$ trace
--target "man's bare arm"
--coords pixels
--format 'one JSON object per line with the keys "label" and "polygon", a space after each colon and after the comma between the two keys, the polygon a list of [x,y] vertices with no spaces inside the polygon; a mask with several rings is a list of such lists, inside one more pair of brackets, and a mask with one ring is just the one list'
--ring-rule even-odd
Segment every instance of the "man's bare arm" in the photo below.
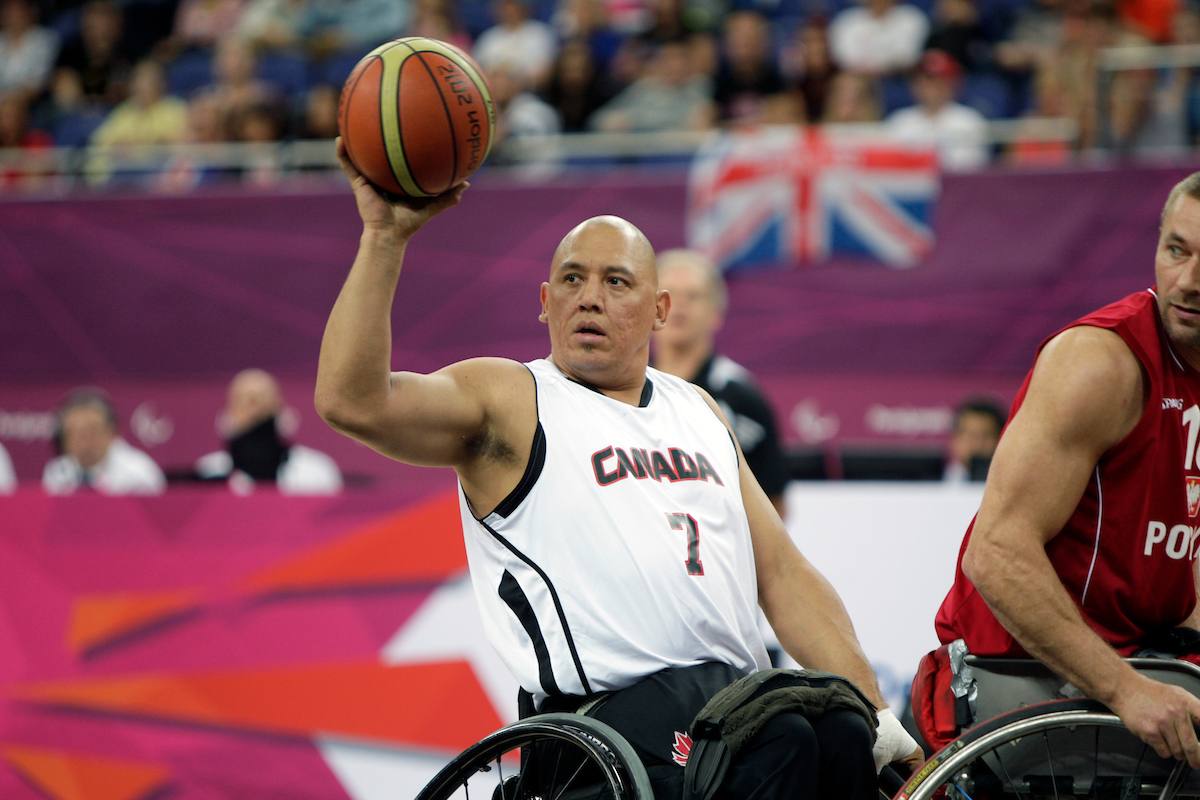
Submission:
{"label": "man's bare arm", "polygon": [[432,217],[460,201],[463,187],[429,201],[386,203],[350,163],[339,140],[338,156],[353,188],[364,227],[357,256],[329,318],[321,346],[315,400],[318,413],[336,429],[399,461],[430,466],[459,466],[472,456],[471,444],[489,424],[494,392],[503,391],[506,379],[529,381],[519,365],[497,359],[478,359],[457,363],[430,375],[391,371],[391,311],[405,251],[412,236]]}
{"label": "man's bare arm", "polygon": [[[785,651],[804,667],[823,670],[843,676],[857,685],[879,710],[888,708],[873,670],[859,642],[846,608],[832,585],[803,555],[792,540],[775,508],[746,464],[739,445],[740,485],[751,533],[758,584],[759,603]],[[914,742],[912,752],[894,754],[912,769],[923,760],[923,754]],[[728,424],[716,403],[702,391],[716,413]]]}
{"label": "man's bare arm", "polygon": [[1023,405],[1011,422],[993,459],[983,501],[961,566],[1000,621],[1030,653],[1087,694],[1110,706],[1133,732],[1164,756],[1185,757],[1194,765],[1200,765],[1200,750],[1190,719],[1200,719],[1200,701],[1188,693],[1138,675],[1086,623],[1054,570],[1045,548],[1072,515],[1103,453],[1131,432],[1139,420],[1145,402],[1142,369],[1130,350],[1114,332],[1082,325],[1057,336],[1039,355]]}

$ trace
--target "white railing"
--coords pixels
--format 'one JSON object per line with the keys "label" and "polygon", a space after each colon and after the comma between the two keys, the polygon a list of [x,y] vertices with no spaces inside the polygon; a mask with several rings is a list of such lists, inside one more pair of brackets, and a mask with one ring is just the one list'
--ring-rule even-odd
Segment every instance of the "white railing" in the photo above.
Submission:
{"label": "white railing", "polygon": [[[0,149],[0,195],[10,196],[28,193],[62,193],[133,186],[154,191],[185,191],[202,182],[230,180],[268,184],[311,178],[326,179],[340,174],[331,140],[304,140],[269,144],[237,143],[68,148],[38,150]],[[507,170],[539,177],[586,165],[625,164],[664,159],[684,165],[712,132],[671,132],[667,133],[593,133],[514,139],[502,144],[484,168],[496,172]],[[1015,142],[1071,144],[1076,134],[1073,122],[1055,117],[992,121],[989,125],[990,142],[1002,148]],[[827,127],[832,136],[878,135],[885,129],[878,125],[844,125]]]}

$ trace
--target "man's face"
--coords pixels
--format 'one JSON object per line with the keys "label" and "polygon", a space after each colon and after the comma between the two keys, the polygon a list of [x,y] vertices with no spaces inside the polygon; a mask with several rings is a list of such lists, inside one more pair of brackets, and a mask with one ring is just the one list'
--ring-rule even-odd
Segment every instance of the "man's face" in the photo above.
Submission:
{"label": "man's face", "polygon": [[998,444],[1000,432],[993,417],[989,414],[967,411],[960,415],[953,433],[950,446],[952,455],[956,461],[967,465],[973,457],[991,458]]}
{"label": "man's face", "polygon": [[711,281],[700,269],[681,265],[660,269],[658,288],[668,290],[671,301],[671,308],[665,327],[656,334],[656,346],[682,348],[709,341],[716,333],[722,323],[721,314]]}
{"label": "man's face", "polygon": [[115,436],[115,432],[103,410],[93,406],[80,406],[69,409],[63,416],[61,433],[64,453],[75,457],[85,469],[91,469],[103,460]]}
{"label": "man's face", "polygon": [[1165,329],[1170,339],[1183,350],[1183,355],[1194,366],[1200,368],[1200,202],[1190,197],[1182,196],[1177,199],[1164,220],[1156,253],[1155,268],[1159,308]]}
{"label": "man's face", "polygon": [[648,362],[650,333],[663,326],[669,301],[658,289],[652,253],[643,241],[624,228],[603,223],[591,223],[570,236],[556,251],[549,281],[541,287],[542,313],[539,318],[548,324],[554,361],[564,373],[602,388],[616,388],[627,380],[640,379]]}
{"label": "man's face", "polygon": [[270,417],[278,413],[280,404],[279,394],[271,380],[264,375],[251,371],[238,376],[229,387],[226,406],[221,423],[225,435],[230,438],[245,432]]}

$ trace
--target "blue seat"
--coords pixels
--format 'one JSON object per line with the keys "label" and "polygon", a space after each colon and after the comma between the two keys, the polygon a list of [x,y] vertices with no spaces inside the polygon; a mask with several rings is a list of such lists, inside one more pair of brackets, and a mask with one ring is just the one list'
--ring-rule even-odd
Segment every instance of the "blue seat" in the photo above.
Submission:
{"label": "blue seat", "polygon": [[273,51],[265,51],[259,58],[257,73],[259,79],[275,85],[288,96],[294,96],[304,93],[308,87],[308,74],[309,68],[307,59],[296,53]]}
{"label": "blue seat", "polygon": [[340,88],[365,53],[353,52],[340,52],[332,54],[323,61],[312,63],[310,67],[308,85],[313,86],[321,84],[328,84],[336,88]]}
{"label": "blue seat", "polygon": [[1008,83],[999,76],[987,73],[965,75],[961,92],[962,102],[978,111],[991,120],[1013,117],[1015,112],[1012,94]]}
{"label": "blue seat", "polygon": [[913,97],[907,78],[902,76],[890,75],[881,78],[879,82],[879,95],[884,117],[896,110],[913,105],[915,101]]}
{"label": "blue seat", "polygon": [[204,49],[192,49],[184,51],[168,64],[166,71],[168,88],[169,93],[186,98],[198,89],[213,82],[212,53]]}

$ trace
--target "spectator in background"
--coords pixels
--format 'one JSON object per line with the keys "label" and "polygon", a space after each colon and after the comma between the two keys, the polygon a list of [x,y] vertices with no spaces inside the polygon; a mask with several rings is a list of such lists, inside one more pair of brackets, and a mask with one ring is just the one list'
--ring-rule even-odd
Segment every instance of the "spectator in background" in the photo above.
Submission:
{"label": "spectator in background", "polygon": [[976,0],[936,0],[932,14],[932,27],[925,44],[925,49],[945,52],[953,58],[969,73],[981,72],[989,67],[991,62],[991,43],[988,33],[983,24]]}
{"label": "spectator in background", "polygon": [[0,443],[0,494],[10,494],[15,491],[17,484],[16,476],[12,461],[6,449]]}
{"label": "spectator in background", "polygon": [[873,76],[861,73],[839,72],[832,78],[821,122],[827,124],[857,124],[878,122],[881,118],[882,110],[877,79]]}
{"label": "spectator in background", "polygon": [[416,0],[412,20],[405,35],[422,36],[437,39],[452,44],[469,53],[472,48],[471,38],[458,19],[452,0]]}
{"label": "spectator in background", "polygon": [[307,0],[248,0],[232,33],[255,48],[263,50],[287,50],[298,47],[302,44],[300,29],[307,13]]}
{"label": "spectator in background", "polygon": [[705,130],[712,126],[714,112],[709,79],[692,73],[687,42],[673,41],[660,45],[647,74],[623,90],[593,114],[591,124],[595,130],[610,132],[639,132]]}
{"label": "spectator in background", "polygon": [[955,410],[943,479],[950,482],[984,481],[1007,417],[1000,405],[990,399],[977,398],[965,401]]}
{"label": "spectator in background", "polygon": [[592,114],[612,98],[615,92],[610,81],[597,63],[589,46],[582,39],[568,39],[561,47],[545,93],[546,100],[557,112],[564,132],[580,132],[588,129],[588,122]]}
{"label": "spectator in background", "polygon": [[47,87],[59,47],[57,36],[51,30],[37,25],[37,11],[32,0],[1,0],[0,5],[0,95],[17,91],[30,100]]}
{"label": "spectator in background", "polygon": [[824,118],[826,106],[838,68],[832,60],[828,42],[827,27],[822,20],[808,20],[798,28],[784,47],[780,59],[781,69],[787,82],[794,87],[803,108],[803,120],[810,122],[819,122]]}
{"label": "spectator in background", "polygon": [[45,189],[53,181],[57,168],[57,162],[52,153],[53,139],[46,131],[34,126],[31,121],[30,102],[25,94],[17,92],[0,95],[0,149],[9,150],[11,155],[0,164],[0,193]]}
{"label": "spectator in background", "polygon": [[70,494],[81,488],[90,488],[98,492],[111,495],[134,494],[148,495],[161,493],[166,487],[165,475],[150,456],[126,443],[118,434],[116,410],[106,393],[94,388],[80,388],[70,393],[58,408],[55,443],[60,453],[46,464],[43,474],[43,487],[48,493],[58,495]]}
{"label": "spectator in background", "polygon": [[525,85],[539,91],[547,84],[557,51],[557,40],[554,31],[547,23],[531,18],[530,0],[493,0],[491,11],[496,24],[483,32],[475,42],[473,55],[485,73],[502,64],[512,65],[524,75]]}
{"label": "spectator in background", "polygon": [[333,139],[339,135],[338,118],[339,90],[329,84],[313,85],[305,95],[303,119],[300,126],[300,139]]}
{"label": "spectator in background", "polygon": [[188,112],[187,105],[183,100],[166,94],[165,77],[161,66],[155,59],[144,59],[134,67],[131,83],[129,99],[118,105],[92,135],[91,143],[95,145],[112,146],[178,143],[186,140]]}
{"label": "spectator in background", "polygon": [[256,482],[274,482],[282,494],[335,494],[342,489],[342,476],[335,462],[328,456],[310,448],[287,441],[288,416],[294,418],[294,411],[285,408],[279,385],[274,377],[260,369],[248,369],[237,374],[229,386],[226,405],[217,422],[226,442],[226,449],[205,455],[196,462],[196,472],[200,478],[208,480],[226,480],[235,491],[250,490]]}
{"label": "spectator in background", "polygon": [[1068,8],[1063,21],[1061,41],[1046,60],[1040,63],[1035,79],[1038,111],[1043,115],[1067,117],[1075,122],[1079,130],[1078,147],[1087,149],[1101,144],[1112,143],[1122,146],[1131,141],[1144,111],[1151,74],[1144,71],[1126,71],[1114,73],[1109,88],[1106,107],[1102,109],[1099,95],[1098,64],[1103,48],[1147,43],[1145,39],[1119,26],[1114,6],[1101,1],[1081,0]]}
{"label": "spectator in background", "polygon": [[55,81],[68,80],[77,82],[79,95],[85,103],[114,107],[128,97],[132,61],[122,46],[123,14],[121,7],[111,0],[89,0],[81,10],[79,35],[65,43],[58,55]]}
{"label": "spectator in background", "polygon": [[400,36],[407,27],[412,13],[411,0],[307,0],[305,14],[299,30],[312,55],[319,60],[332,54],[345,53],[362,55],[380,44]]}
{"label": "spectator in background", "polygon": [[245,0],[181,0],[177,8],[173,30],[170,39],[160,47],[168,54],[191,49],[209,49],[215,47],[219,41],[233,34],[243,11]]}
{"label": "spectator in background", "polygon": [[801,121],[802,111],[794,95],[788,92],[777,62],[768,21],[762,14],[752,10],[740,10],[730,14],[724,21],[721,40],[721,56],[714,83],[714,95],[719,123],[730,125],[785,124]]}
{"label": "spectator in background", "polygon": [[236,36],[227,36],[218,43],[213,62],[214,82],[198,90],[195,96],[210,95],[221,116],[221,126],[226,139],[239,139],[238,121],[250,108],[263,107],[281,109],[285,101],[283,95],[273,84],[260,80],[257,76],[257,57],[249,43]]}
{"label": "spectator in background", "polygon": [[774,413],[769,402],[748,370],[715,351],[715,338],[723,323],[728,301],[726,285],[717,266],[697,251],[677,249],[658,253],[659,288],[670,292],[671,306],[666,325],[653,334],[653,367],[682,378],[706,390],[722,408],[742,448],[747,464],[780,515],[784,517],[784,491],[788,477]]}
{"label": "spectator in background", "polygon": [[902,72],[914,66],[919,59],[930,29],[929,21],[924,12],[915,6],[893,0],[862,0],[862,5],[844,9],[834,16],[829,26],[829,41],[834,62],[843,70],[883,75]]}
{"label": "spectator in background", "polygon": [[526,73],[515,65],[499,64],[493,67],[488,76],[496,113],[495,146],[490,157],[495,165],[519,164],[526,168],[526,174],[535,174],[558,163],[561,157],[556,146],[549,143],[540,144],[535,153],[518,153],[512,146],[522,138],[532,136],[552,136],[561,132],[561,124],[556,111],[551,106],[531,92],[526,84]]}
{"label": "spectator in background", "polygon": [[912,79],[913,93],[917,101],[915,105],[897,110],[886,119],[886,126],[890,134],[902,141],[935,144],[942,170],[959,171],[977,169],[986,165],[990,158],[987,120],[977,110],[954,101],[961,76],[961,68],[952,57],[940,51],[931,50],[925,53]]}

